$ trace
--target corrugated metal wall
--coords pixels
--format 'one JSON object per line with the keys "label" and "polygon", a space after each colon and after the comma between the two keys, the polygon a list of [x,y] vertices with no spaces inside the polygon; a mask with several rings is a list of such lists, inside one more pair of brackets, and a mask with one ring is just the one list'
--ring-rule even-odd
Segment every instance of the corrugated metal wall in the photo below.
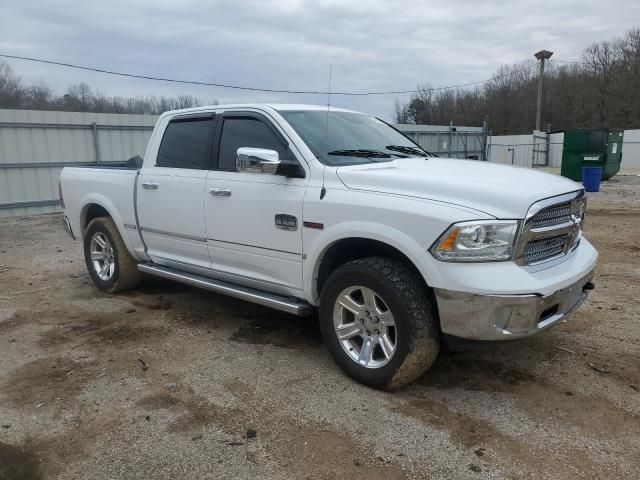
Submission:
{"label": "corrugated metal wall", "polygon": [[135,155],[143,155],[157,117],[148,115],[99,114],[76,112],[60,112],[0,109],[0,217],[19,216],[60,211],[56,202],[58,198],[58,177],[63,166],[69,164],[92,164],[126,160]]}
{"label": "corrugated metal wall", "polygon": [[[0,109],[0,217],[29,215],[59,211],[57,181],[63,165],[105,163],[125,160],[137,154],[142,157],[158,116],[82,113]],[[484,159],[485,131],[482,127],[407,125],[394,125],[425,149],[442,156]],[[531,167],[533,160],[533,135],[515,135],[489,137],[489,161]],[[640,173],[640,130],[627,130],[624,135],[622,172]],[[549,167],[560,167],[564,134],[551,134],[549,141]],[[536,149],[541,148],[540,140],[536,140]]]}
{"label": "corrugated metal wall", "polygon": [[467,159],[468,158],[474,158],[478,160],[485,160],[485,147],[487,139],[484,127],[446,126],[401,124],[396,124],[395,127],[409,137],[416,143],[429,152],[442,156]]}
{"label": "corrugated metal wall", "polygon": [[640,130],[625,130],[624,132],[622,150],[622,158],[621,171],[624,172],[640,174]]}
{"label": "corrugated metal wall", "polygon": [[532,140],[532,135],[506,135],[502,136],[491,136],[489,143],[489,162],[512,165],[525,166],[530,167],[532,163],[532,151],[533,147]]}
{"label": "corrugated metal wall", "polygon": [[[496,163],[512,164],[531,168],[533,160],[533,135],[528,135],[513,135],[491,136],[489,140],[489,161]],[[621,173],[640,174],[640,130],[625,130],[623,139]],[[561,168],[564,137],[564,132],[549,134],[549,156],[548,167]],[[536,149],[542,148],[541,144],[537,142]]]}

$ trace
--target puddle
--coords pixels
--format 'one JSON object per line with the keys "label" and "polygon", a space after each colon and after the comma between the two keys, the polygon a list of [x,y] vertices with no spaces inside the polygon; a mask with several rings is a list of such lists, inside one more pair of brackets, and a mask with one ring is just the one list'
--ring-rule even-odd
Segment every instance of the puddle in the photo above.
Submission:
{"label": "puddle", "polygon": [[179,415],[166,429],[170,432],[189,432],[211,424],[230,432],[234,432],[243,417],[237,409],[217,406],[196,395],[190,389],[186,391],[179,391],[173,394],[165,393],[159,393],[147,396],[137,403],[142,407],[149,410],[168,410]]}
{"label": "puddle", "polygon": [[76,362],[68,358],[54,357],[49,357],[36,360],[26,364],[12,371],[3,387],[3,396],[21,408],[31,405],[35,408],[39,404],[50,405],[57,401],[63,401],[74,397],[80,393],[92,378],[92,363],[82,362]]}
{"label": "puddle", "polygon": [[535,381],[535,377],[528,373],[513,369],[497,361],[488,361],[473,355],[446,352],[440,354],[436,362],[427,373],[419,379],[418,383],[427,386],[436,386],[440,388],[460,388],[468,390],[476,390],[492,392],[505,392],[512,391],[517,385],[530,383]]}
{"label": "puddle", "polygon": [[168,334],[170,330],[168,326],[151,326],[139,325],[134,317],[128,323],[122,320],[127,314],[118,313],[110,315],[108,314],[69,324],[48,330],[42,333],[38,343],[40,347],[49,348],[56,347],[68,343],[79,343],[85,345],[108,346],[117,346],[134,343],[140,341],[148,342],[159,340]]}
{"label": "puddle", "polygon": [[242,343],[265,345],[269,344],[285,348],[293,348],[316,347],[322,344],[322,338],[316,317],[294,317],[277,315],[261,316],[253,320],[233,333],[229,340]]}
{"label": "puddle", "polygon": [[42,478],[38,471],[37,462],[32,453],[23,447],[14,446],[0,442],[0,479],[5,480],[38,480]]}

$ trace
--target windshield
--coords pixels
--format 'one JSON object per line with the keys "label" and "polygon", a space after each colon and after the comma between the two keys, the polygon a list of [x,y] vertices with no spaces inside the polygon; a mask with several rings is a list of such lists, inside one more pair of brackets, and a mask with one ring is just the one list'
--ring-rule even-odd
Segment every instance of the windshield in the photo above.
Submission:
{"label": "windshield", "polygon": [[320,161],[326,165],[338,166],[380,162],[413,156],[426,157],[430,155],[402,134],[380,120],[360,113],[315,110],[317,111],[280,111],[281,114],[301,137]]}

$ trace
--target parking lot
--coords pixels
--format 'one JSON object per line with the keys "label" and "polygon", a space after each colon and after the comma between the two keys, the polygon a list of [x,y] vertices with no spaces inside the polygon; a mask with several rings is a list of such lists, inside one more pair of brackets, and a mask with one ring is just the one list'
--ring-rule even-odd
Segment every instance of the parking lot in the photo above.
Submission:
{"label": "parking lot", "polygon": [[316,318],[299,318],[167,281],[149,280],[134,292],[110,296],[95,290],[84,266],[81,244],[66,237],[57,215],[1,220],[0,231],[0,479],[75,478],[250,478],[272,479],[370,478],[639,478],[640,455],[640,176],[617,176],[589,197],[586,235],[601,252],[594,290],[589,302],[564,323],[527,341],[476,345],[457,343],[442,352],[434,367],[414,385],[393,393],[371,390],[345,377],[323,349]]}

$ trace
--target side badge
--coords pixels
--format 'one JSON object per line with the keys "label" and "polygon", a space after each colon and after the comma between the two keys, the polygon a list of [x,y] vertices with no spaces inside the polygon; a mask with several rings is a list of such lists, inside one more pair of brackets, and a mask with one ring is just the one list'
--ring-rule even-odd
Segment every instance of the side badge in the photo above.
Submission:
{"label": "side badge", "polygon": [[294,216],[286,214],[275,214],[275,224],[276,228],[283,230],[292,231],[297,231],[297,218]]}
{"label": "side badge", "polygon": [[305,228],[315,229],[322,230],[324,227],[323,223],[316,222],[312,222],[305,221],[303,224]]}

